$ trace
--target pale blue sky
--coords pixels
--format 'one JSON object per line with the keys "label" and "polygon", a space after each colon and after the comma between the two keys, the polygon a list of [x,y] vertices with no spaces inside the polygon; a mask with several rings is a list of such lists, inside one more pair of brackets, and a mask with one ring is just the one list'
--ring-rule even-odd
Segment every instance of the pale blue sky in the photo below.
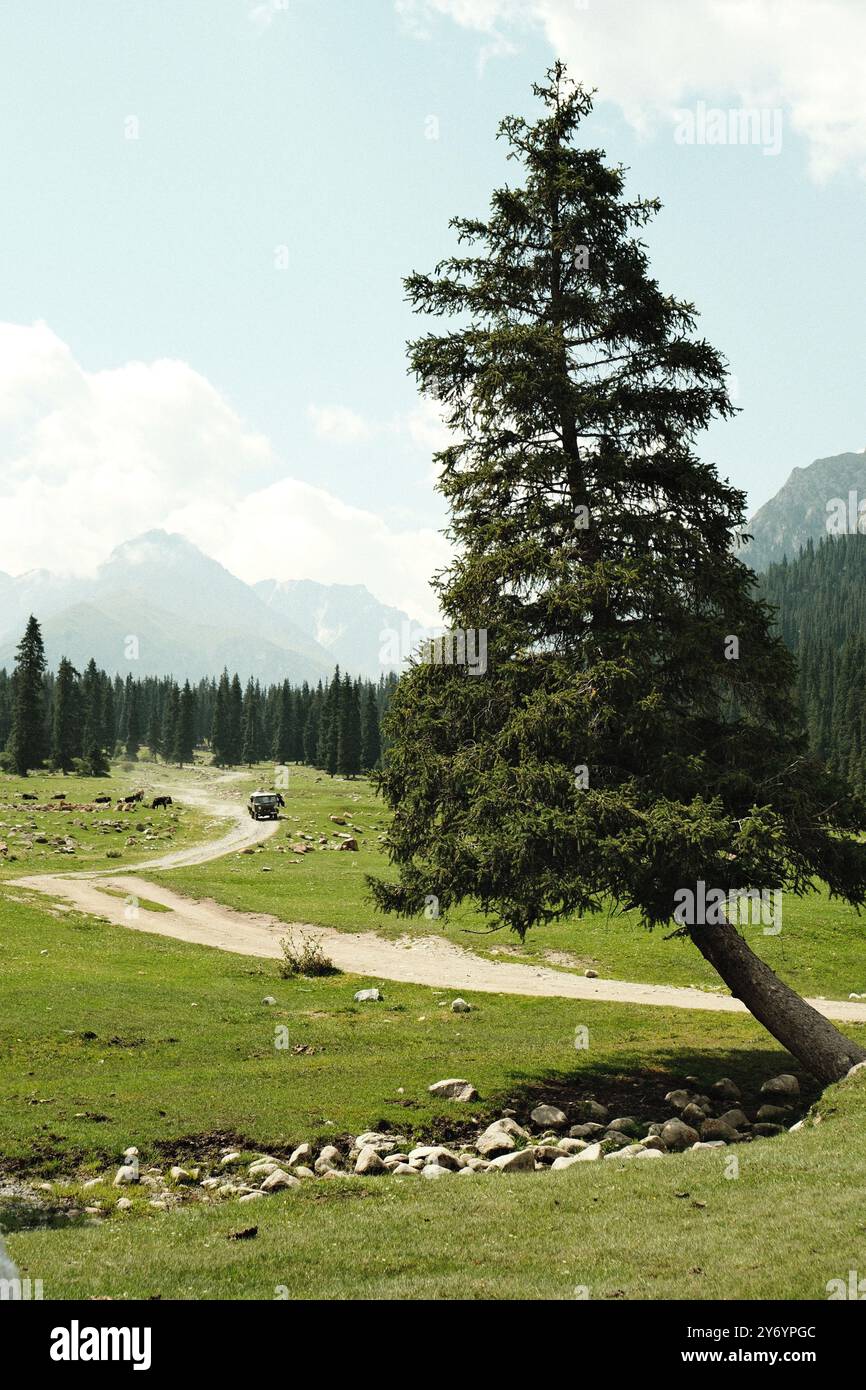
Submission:
{"label": "pale blue sky", "polygon": [[[404,342],[416,329],[402,297],[401,274],[431,265],[450,248],[448,216],[484,211],[491,187],[514,172],[492,137],[503,113],[533,110],[529,89],[552,59],[555,26],[509,22],[515,11],[531,18],[535,0],[418,0],[288,0],[285,9],[236,0],[4,0],[0,25],[0,320],[25,326],[42,319],[87,374],[168,357],[189,364],[271,448],[244,460],[250,489],[289,475],[381,517],[396,532],[441,525],[441,505],[432,493],[428,438],[405,367]],[[678,146],[663,116],[638,133],[627,99],[659,57],[623,25],[607,34],[623,66],[585,58],[588,81],[610,80],[612,101],[602,88],[586,136],[630,168],[633,190],[660,196],[666,206],[650,235],[654,267],[663,287],[698,304],[705,334],[729,357],[744,414],[711,434],[702,449],[759,506],[792,470],[818,456],[866,446],[863,379],[864,154],[854,139],[820,182],[809,168],[815,133],[798,134],[786,108],[782,152],[769,158],[757,147]],[[689,96],[726,106],[739,104],[729,68],[722,61]],[[778,90],[807,107],[788,40]],[[30,564],[21,542],[1,571]],[[287,247],[288,269],[275,268],[275,247]],[[139,121],[139,139],[126,139],[129,116]],[[439,139],[427,139],[430,115],[439,119]]]}

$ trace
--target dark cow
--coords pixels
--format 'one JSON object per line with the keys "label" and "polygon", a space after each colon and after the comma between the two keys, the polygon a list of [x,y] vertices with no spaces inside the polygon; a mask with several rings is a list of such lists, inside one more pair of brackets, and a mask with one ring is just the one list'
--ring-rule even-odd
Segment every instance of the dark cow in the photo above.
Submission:
{"label": "dark cow", "polygon": [[39,798],[36,793],[21,792],[21,800],[35,801]]}
{"label": "dark cow", "polygon": [[285,807],[285,802],[280,792],[276,792],[277,801],[280,807]]}
{"label": "dark cow", "polygon": [[172,796],[159,796],[154,798],[151,804],[151,809],[167,808],[173,804]]}
{"label": "dark cow", "polygon": [[111,804],[111,797],[108,795],[101,795],[94,798],[94,804]]}

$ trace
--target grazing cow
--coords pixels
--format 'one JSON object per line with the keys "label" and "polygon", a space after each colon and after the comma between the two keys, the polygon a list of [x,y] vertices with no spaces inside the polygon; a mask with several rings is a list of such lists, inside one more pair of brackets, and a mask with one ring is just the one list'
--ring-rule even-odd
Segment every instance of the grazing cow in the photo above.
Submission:
{"label": "grazing cow", "polygon": [[277,801],[280,807],[285,807],[285,803],[284,799],[281,794],[282,793],[276,792]]}
{"label": "grazing cow", "polygon": [[21,792],[21,800],[34,801],[38,800],[37,794],[33,793],[25,792]]}
{"label": "grazing cow", "polygon": [[111,797],[108,795],[101,795],[94,798],[94,804],[111,804]]}
{"label": "grazing cow", "polygon": [[159,796],[154,798],[151,804],[151,809],[166,808],[172,805],[173,801],[171,796]]}

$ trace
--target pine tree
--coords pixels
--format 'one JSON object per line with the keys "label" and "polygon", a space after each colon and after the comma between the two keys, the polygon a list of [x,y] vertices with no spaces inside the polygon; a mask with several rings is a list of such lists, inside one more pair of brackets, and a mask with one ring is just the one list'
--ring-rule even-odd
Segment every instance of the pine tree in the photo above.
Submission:
{"label": "pine tree", "polygon": [[46,755],[45,727],[45,658],[40,626],[31,614],[24,635],[18,646],[16,664],[13,678],[14,686],[12,723],[9,746],[15,772],[26,777],[29,770],[42,765]]}
{"label": "pine tree", "polygon": [[227,761],[232,765],[240,764],[243,760],[243,694],[238,674],[234,673],[230,687],[229,712],[229,755]]}
{"label": "pine tree", "polygon": [[125,696],[125,751],[128,758],[136,760],[141,744],[140,697],[139,687],[129,676],[126,681]]}
{"label": "pine tree", "polygon": [[377,768],[381,755],[381,745],[379,715],[375,689],[372,684],[367,684],[365,693],[362,711],[361,746],[361,766],[363,771],[370,772]]}
{"label": "pine tree", "polygon": [[337,771],[343,776],[353,778],[357,776],[361,767],[361,722],[360,689],[347,674],[342,683],[338,724]]}
{"label": "pine tree", "polygon": [[[746,500],[695,454],[694,438],[713,418],[731,415],[722,359],[695,331],[694,308],[660,291],[639,234],[658,204],[624,197],[624,173],[573,138],[593,102],[557,65],[535,91],[545,109],[534,126],[512,116],[500,126],[525,179],[494,194],[490,219],[454,223],[467,252],[407,281],[407,295],[421,313],[458,316],[449,333],[424,335],[409,350],[420,387],[445,409],[455,442],[438,456],[457,559],[436,584],[443,613],[454,630],[486,642],[485,668],[422,659],[400,681],[388,723],[392,742],[380,784],[395,813],[389,846],[400,880],[373,884],[380,907],[413,914],[431,893],[444,910],[467,898],[516,931],[611,904],[637,908],[647,926],[669,924],[685,886],[809,891],[816,877],[856,906],[866,902],[866,848],[852,833],[866,831],[866,810],[809,755],[797,724],[793,663],[734,548]],[[727,919],[683,922],[681,930],[769,1031],[822,1081],[835,1081],[866,1054],[773,974]]]}
{"label": "pine tree", "polygon": [[176,754],[180,712],[180,693],[177,685],[173,680],[170,684],[164,710],[161,738],[161,742],[165,758],[177,761]]}
{"label": "pine tree", "polygon": [[242,739],[241,761],[251,766],[258,761],[260,738],[258,699],[256,689],[251,678],[244,693],[243,706]]}
{"label": "pine tree", "polygon": [[195,697],[187,679],[178,699],[177,714],[173,747],[173,760],[181,766],[194,761],[196,711],[195,710]]}
{"label": "pine tree", "polygon": [[225,766],[231,762],[231,727],[230,704],[230,685],[227,671],[225,668],[217,685],[211,731],[211,741],[214,763],[218,766]]}
{"label": "pine tree", "polygon": [[74,760],[78,756],[82,738],[80,699],[77,672],[70,661],[64,657],[60,660],[54,694],[51,759],[53,766],[65,775],[72,769]]}
{"label": "pine tree", "polygon": [[276,732],[274,740],[272,755],[277,765],[287,765],[292,759],[295,743],[295,706],[292,691],[289,684],[286,680],[279,689],[278,697]]}

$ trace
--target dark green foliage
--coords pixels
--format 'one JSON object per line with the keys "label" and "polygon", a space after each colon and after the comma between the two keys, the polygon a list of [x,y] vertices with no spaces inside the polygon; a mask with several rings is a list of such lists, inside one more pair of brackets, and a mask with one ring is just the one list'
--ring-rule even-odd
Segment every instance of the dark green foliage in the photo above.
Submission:
{"label": "dark green foliage", "polygon": [[23,637],[17,649],[17,659],[13,679],[12,717],[9,744],[14,769],[20,776],[26,776],[29,770],[42,765],[47,753],[45,722],[45,663],[43,643],[38,621],[31,614]]}
{"label": "dark green foliage", "polygon": [[81,695],[77,671],[66,658],[61,658],[54,689],[51,758],[54,768],[65,774],[71,770],[81,746]]}
{"label": "dark green foliage", "polygon": [[374,687],[370,684],[365,691],[362,713],[361,738],[361,769],[368,773],[378,767],[381,755],[381,744],[378,706]]}
{"label": "dark green foliage", "polygon": [[400,683],[387,724],[391,745],[380,784],[395,816],[388,845],[400,882],[373,884],[381,908],[414,914],[431,893],[444,909],[468,897],[521,933],[536,923],[614,903],[638,909],[648,924],[668,922],[678,887],[697,883],[807,891],[816,876],[854,904],[866,901],[866,848],[848,833],[866,828],[863,807],[811,756],[797,725],[793,662],[754,591],[754,575],[733,555],[734,536],[744,528],[744,497],[695,454],[694,437],[714,418],[732,415],[720,355],[695,333],[694,307],[665,294],[651,276],[640,233],[658,204],[625,197],[623,172],[574,140],[592,100],[556,67],[536,93],[545,109],[534,126],[510,117],[500,127],[523,178],[494,194],[490,218],[454,221],[464,253],[406,281],[409,300],[424,315],[455,316],[443,333],[428,333],[410,346],[410,360],[423,392],[443,408],[456,441],[438,456],[457,559],[437,581],[442,610],[452,628],[487,631],[487,673],[473,676],[465,665],[418,662]]}

